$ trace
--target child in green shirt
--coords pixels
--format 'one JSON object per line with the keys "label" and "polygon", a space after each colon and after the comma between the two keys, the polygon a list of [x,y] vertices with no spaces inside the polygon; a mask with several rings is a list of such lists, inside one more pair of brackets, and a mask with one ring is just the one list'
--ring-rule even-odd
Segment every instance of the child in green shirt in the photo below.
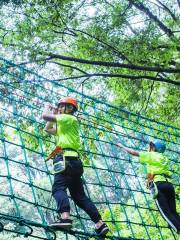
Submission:
{"label": "child in green shirt", "polygon": [[147,176],[147,187],[149,188],[152,195],[161,214],[166,221],[169,225],[171,227],[180,235],[180,217],[176,211],[175,192],[174,188],[170,180],[171,173],[168,166],[168,161],[167,157],[165,157],[163,153],[165,152],[166,146],[162,141],[157,140],[153,142],[150,142],[149,147],[149,151],[145,151],[139,152],[132,149],[126,147],[121,144],[117,144],[117,146],[123,149],[131,155],[139,157],[140,163],[145,165]]}
{"label": "child in green shirt", "polygon": [[57,207],[58,217],[57,221],[50,224],[51,227],[55,229],[64,229],[69,230],[72,226],[72,221],[70,218],[70,206],[68,196],[66,191],[68,187],[71,197],[75,203],[87,213],[95,224],[96,228],[96,233],[99,235],[106,235],[109,230],[106,224],[102,220],[100,215],[97,209],[91,200],[85,195],[82,178],[83,170],[83,166],[79,156],[78,152],[81,146],[80,142],[79,125],[78,119],[73,115],[78,109],[77,100],[71,97],[67,97],[60,100],[58,104],[58,108],[51,113],[52,107],[46,107],[42,115],[43,119],[47,122],[45,129],[45,131],[56,136],[57,144],[55,151],[51,154],[49,158],[53,158],[54,168],[54,183],[52,187],[52,193],[57,203]]}

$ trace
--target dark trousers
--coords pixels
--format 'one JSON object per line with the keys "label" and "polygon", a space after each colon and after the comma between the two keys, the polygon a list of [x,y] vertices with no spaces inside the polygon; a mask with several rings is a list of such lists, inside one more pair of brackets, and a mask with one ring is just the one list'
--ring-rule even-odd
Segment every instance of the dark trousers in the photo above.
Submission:
{"label": "dark trousers", "polygon": [[175,195],[175,191],[173,186],[170,182],[160,181],[156,182],[156,183],[158,190],[158,195],[156,201],[155,199],[158,208],[161,214],[166,221],[169,225],[171,227],[175,230],[175,231],[180,232],[180,217],[177,212],[176,209]]}
{"label": "dark trousers", "polygon": [[[79,158],[75,157],[66,157],[66,170],[62,173],[55,174],[54,179],[54,183],[52,189],[52,193],[57,203],[57,212],[60,213],[66,212],[70,212],[70,205],[68,196],[66,191],[68,187],[71,197],[76,204],[78,206],[86,212],[90,217],[93,222],[96,223],[101,219],[101,217],[97,209],[91,200],[85,195],[82,178],[81,177],[83,173],[83,167],[81,162]],[[56,157],[63,158],[61,157],[63,156],[59,155]]]}

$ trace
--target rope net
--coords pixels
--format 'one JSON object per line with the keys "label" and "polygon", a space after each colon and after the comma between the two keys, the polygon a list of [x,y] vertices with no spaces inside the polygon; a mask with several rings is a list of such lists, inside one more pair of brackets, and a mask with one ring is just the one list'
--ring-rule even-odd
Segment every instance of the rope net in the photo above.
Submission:
{"label": "rope net", "polygon": [[[166,141],[167,147],[166,153],[170,161],[170,167],[173,174],[173,182],[178,188],[180,179],[179,175],[180,169],[178,165],[179,129],[129,112],[80,93],[57,82],[42,77],[31,71],[4,59],[0,57],[0,168],[0,239],[6,240],[11,239],[41,239],[65,239],[69,240],[78,239],[101,239],[93,233],[94,226],[87,215],[71,201],[71,214],[73,221],[73,230],[69,232],[54,232],[48,228],[48,223],[52,221],[56,213],[56,205],[54,200],[51,196],[51,188],[53,181],[53,176],[51,172],[51,161],[45,162],[47,156],[55,146],[55,139],[51,136],[47,135],[43,130],[45,124],[41,117],[42,110],[45,103],[55,104],[60,97],[69,95],[77,98],[80,103],[80,113],[84,119],[81,123],[81,130],[82,146],[81,157],[84,167],[84,185],[87,194],[96,205],[101,214],[103,219],[108,225],[111,231],[105,239],[165,239],[178,239],[177,235],[170,229],[159,213],[145,186],[145,174],[137,159],[130,156],[116,146],[118,142],[138,150],[147,149],[149,140],[157,139],[157,137]],[[177,208],[180,213],[180,202],[177,196]]]}

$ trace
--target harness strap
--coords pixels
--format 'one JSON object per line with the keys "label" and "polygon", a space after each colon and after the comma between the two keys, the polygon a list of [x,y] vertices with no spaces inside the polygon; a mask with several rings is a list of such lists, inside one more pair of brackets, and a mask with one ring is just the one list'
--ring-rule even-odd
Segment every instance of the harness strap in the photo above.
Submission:
{"label": "harness strap", "polygon": [[72,151],[68,150],[64,150],[63,156],[66,157],[78,157],[79,156],[78,152],[74,151],[70,150]]}
{"label": "harness strap", "polygon": [[57,146],[51,153],[47,158],[46,161],[47,161],[53,158],[57,155],[59,154],[63,154],[64,157],[77,157],[79,156],[78,152],[72,149],[62,149],[61,147]]}
{"label": "harness strap", "polygon": [[147,188],[149,188],[151,183],[153,182],[154,178],[155,175],[153,174],[149,174],[151,173],[147,174],[147,180],[146,184]]}
{"label": "harness strap", "polygon": [[168,182],[168,178],[170,178],[170,176],[163,174],[147,174],[147,184],[146,185],[148,189],[150,185],[153,181],[155,181],[156,176],[160,176],[164,178],[164,180]]}
{"label": "harness strap", "polygon": [[56,155],[61,153],[62,154],[63,153],[63,149],[61,147],[57,146],[51,153],[47,158],[46,161],[50,160],[50,159],[55,157]]}

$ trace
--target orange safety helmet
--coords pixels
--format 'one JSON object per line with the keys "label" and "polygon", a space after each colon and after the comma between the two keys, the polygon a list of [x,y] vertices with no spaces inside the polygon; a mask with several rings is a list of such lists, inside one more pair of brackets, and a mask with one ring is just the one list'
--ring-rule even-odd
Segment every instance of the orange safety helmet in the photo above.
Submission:
{"label": "orange safety helmet", "polygon": [[66,97],[61,99],[60,100],[58,104],[59,107],[59,104],[64,103],[72,104],[75,108],[77,111],[78,109],[77,99],[70,97]]}

